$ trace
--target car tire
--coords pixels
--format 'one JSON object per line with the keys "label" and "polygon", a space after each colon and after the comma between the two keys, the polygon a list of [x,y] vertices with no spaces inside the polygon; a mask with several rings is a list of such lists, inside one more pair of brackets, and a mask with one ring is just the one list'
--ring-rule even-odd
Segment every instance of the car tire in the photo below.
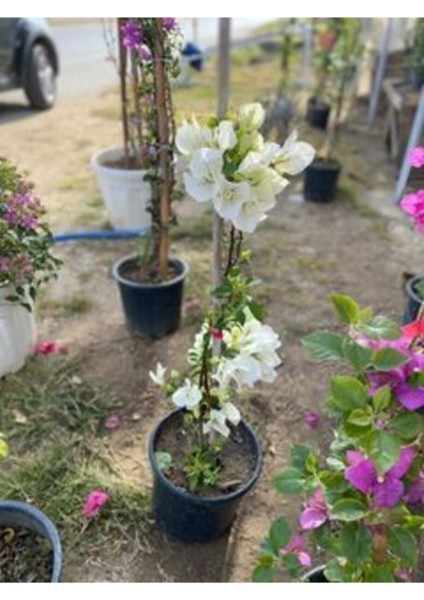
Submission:
{"label": "car tire", "polygon": [[46,45],[39,43],[35,43],[30,50],[25,87],[25,93],[32,108],[43,110],[48,109],[54,106],[56,99],[56,73],[50,52]]}

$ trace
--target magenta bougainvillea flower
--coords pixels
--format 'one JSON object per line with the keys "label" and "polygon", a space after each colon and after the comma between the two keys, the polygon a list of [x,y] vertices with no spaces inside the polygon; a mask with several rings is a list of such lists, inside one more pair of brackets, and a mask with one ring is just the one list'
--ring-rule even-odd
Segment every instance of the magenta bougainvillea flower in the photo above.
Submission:
{"label": "magenta bougainvillea flower", "polygon": [[317,488],[313,496],[307,500],[305,509],[301,513],[299,522],[302,530],[308,530],[317,528],[327,521],[328,517],[328,511],[322,488]]}
{"label": "magenta bougainvillea flower", "polygon": [[422,147],[417,147],[410,150],[408,154],[408,160],[412,167],[419,168],[424,166],[424,147],[420,146]]}
{"label": "magenta bougainvillea flower", "polygon": [[141,27],[136,21],[132,20],[128,20],[121,28],[123,36],[122,44],[126,47],[132,49],[137,49],[141,45],[143,37]]}
{"label": "magenta bougainvillea flower", "polygon": [[312,411],[306,411],[304,414],[304,424],[310,428],[310,429],[314,430],[318,428],[320,423],[320,419],[318,414]]}
{"label": "magenta bougainvillea flower", "polygon": [[83,510],[84,517],[89,519],[97,516],[103,506],[107,503],[109,499],[109,495],[105,492],[101,490],[92,490],[86,499]]}
{"label": "magenta bougainvillea flower", "polygon": [[116,413],[111,413],[113,414],[108,415],[105,420],[104,425],[107,429],[112,430],[118,429],[121,425],[122,423],[122,419],[120,415]]}
{"label": "magenta bougainvillea flower", "polygon": [[47,356],[54,353],[67,353],[68,349],[65,343],[60,341],[43,341],[36,344],[34,349],[35,353]]}
{"label": "magenta bougainvillea flower", "polygon": [[163,27],[166,31],[171,31],[177,28],[177,19],[175,18],[161,18],[161,22]]}
{"label": "magenta bougainvillea flower", "polygon": [[299,533],[295,533],[290,540],[279,552],[283,555],[289,554],[294,554],[298,559],[301,566],[306,567],[311,567],[312,561],[310,554],[306,550],[306,542],[304,537]]}
{"label": "magenta bougainvillea flower", "polygon": [[401,208],[408,214],[412,217],[414,224],[418,231],[424,232],[424,189],[414,192],[403,197],[400,203]]}
{"label": "magenta bougainvillea flower", "polygon": [[407,492],[403,498],[407,503],[412,504],[424,503],[424,471],[421,471],[419,475],[416,479],[412,481]]}
{"label": "magenta bougainvillea flower", "polygon": [[412,448],[404,448],[401,452],[398,460],[395,465],[382,476],[378,476],[374,463],[360,452],[352,451],[347,451],[347,461],[350,465],[345,471],[345,478],[357,489],[365,494],[371,494],[374,504],[380,507],[395,507],[401,499],[404,493],[404,485],[400,478],[404,477],[410,468],[415,457],[415,450]]}

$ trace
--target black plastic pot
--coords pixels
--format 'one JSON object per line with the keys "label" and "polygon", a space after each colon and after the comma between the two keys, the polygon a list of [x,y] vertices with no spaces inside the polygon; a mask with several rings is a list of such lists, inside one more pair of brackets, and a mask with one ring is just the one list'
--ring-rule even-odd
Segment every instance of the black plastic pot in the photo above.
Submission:
{"label": "black plastic pot", "polygon": [[331,109],[331,107],[329,104],[319,100],[316,98],[309,98],[307,105],[307,113],[306,118],[308,123],[313,127],[325,130],[327,126]]}
{"label": "black plastic pot", "polygon": [[176,277],[163,283],[154,284],[148,283],[141,283],[125,278],[125,271],[135,264],[136,256],[132,255],[123,258],[113,266],[113,277],[118,283],[127,326],[131,333],[151,339],[160,338],[178,329],[180,322],[183,296],[184,282],[188,272],[188,266],[183,260],[175,258],[169,260],[178,273]]}
{"label": "black plastic pot", "polygon": [[416,288],[419,283],[424,280],[424,274],[419,274],[412,278],[408,281],[405,287],[406,301],[406,306],[405,311],[403,317],[403,324],[407,324],[413,321],[417,318],[420,307],[424,300],[419,296]]}
{"label": "black plastic pot", "polygon": [[0,527],[23,527],[34,531],[48,540],[51,545],[53,553],[53,562],[50,583],[58,583],[60,580],[62,565],[62,551],[60,539],[56,528],[50,520],[42,511],[31,505],[23,502],[15,501],[0,501]]}
{"label": "black plastic pot", "polygon": [[325,565],[320,565],[305,574],[302,578],[302,582],[309,583],[329,583],[324,573]]}
{"label": "black plastic pot", "polygon": [[334,199],[336,193],[338,180],[341,170],[341,165],[337,160],[317,158],[305,169],[304,176],[304,199],[310,201],[320,203],[327,203]]}
{"label": "black plastic pot", "polygon": [[220,537],[229,530],[236,516],[238,505],[243,498],[255,484],[260,474],[262,465],[262,453],[258,439],[250,427],[244,420],[238,426],[247,438],[253,455],[255,459],[255,467],[250,477],[239,489],[224,496],[207,498],[198,496],[174,485],[163,473],[158,467],[155,458],[155,450],[159,436],[170,420],[179,417],[181,410],[176,410],[171,413],[160,422],[150,437],[148,449],[149,458],[154,477],[153,504],[156,522],[169,536],[190,542],[207,542]]}

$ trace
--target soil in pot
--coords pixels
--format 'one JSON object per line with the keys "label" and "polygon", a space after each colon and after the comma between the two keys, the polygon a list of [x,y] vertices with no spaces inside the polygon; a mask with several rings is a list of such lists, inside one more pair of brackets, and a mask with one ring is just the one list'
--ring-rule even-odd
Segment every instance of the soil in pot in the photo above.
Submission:
{"label": "soil in pot", "polygon": [[112,160],[106,160],[102,162],[102,166],[107,167],[112,169],[129,170],[140,170],[144,168],[140,161],[139,157],[130,156],[127,161],[124,157]]}
{"label": "soil in pot", "polygon": [[[245,432],[238,428],[234,428],[220,455],[218,465],[221,469],[219,481],[216,485],[201,489],[196,489],[196,495],[205,498],[211,498],[223,497],[227,494],[234,492],[244,484],[251,476],[256,464],[256,457],[252,454],[250,442]],[[184,469],[186,456],[190,451],[189,439],[184,427],[183,414],[177,414],[174,419],[170,420],[160,433],[156,446],[156,452],[168,452],[172,457],[172,468],[165,474],[175,487],[190,491]]]}
{"label": "soil in pot", "polygon": [[[120,270],[120,275],[127,280],[138,283],[147,284],[159,284],[163,282],[156,271],[142,264],[138,263],[134,259],[134,261],[123,264]],[[172,263],[169,264],[167,282],[175,278],[180,274],[180,270]]]}
{"label": "soil in pot", "polygon": [[329,202],[334,199],[337,188],[337,184],[341,169],[341,165],[337,160],[331,159],[317,158],[305,169],[304,180],[304,196],[305,200],[321,203]]}
{"label": "soil in pot", "polygon": [[50,582],[52,573],[53,555],[53,550],[48,540],[34,531],[23,527],[0,527],[0,583],[27,583],[34,582],[45,583]]}

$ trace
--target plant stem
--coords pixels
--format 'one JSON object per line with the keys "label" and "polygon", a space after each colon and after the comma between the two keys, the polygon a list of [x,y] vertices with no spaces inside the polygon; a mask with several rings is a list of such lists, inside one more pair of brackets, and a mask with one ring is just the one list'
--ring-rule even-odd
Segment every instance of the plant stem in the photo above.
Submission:
{"label": "plant stem", "polygon": [[165,281],[168,277],[169,265],[169,234],[171,187],[172,178],[171,171],[171,155],[169,143],[169,129],[167,99],[167,79],[161,23],[157,18],[155,25],[154,46],[152,50],[155,76],[156,118],[158,135],[159,177],[159,199],[160,219],[158,235],[159,243],[158,271],[160,278]]}
{"label": "plant stem", "polygon": [[123,36],[121,28],[125,21],[125,18],[117,18],[118,37],[119,57],[119,69],[120,89],[121,109],[123,133],[124,158],[125,166],[129,167],[129,136],[128,113],[127,104],[128,100],[127,95],[127,80],[126,76],[127,66],[127,51],[123,44]]}

